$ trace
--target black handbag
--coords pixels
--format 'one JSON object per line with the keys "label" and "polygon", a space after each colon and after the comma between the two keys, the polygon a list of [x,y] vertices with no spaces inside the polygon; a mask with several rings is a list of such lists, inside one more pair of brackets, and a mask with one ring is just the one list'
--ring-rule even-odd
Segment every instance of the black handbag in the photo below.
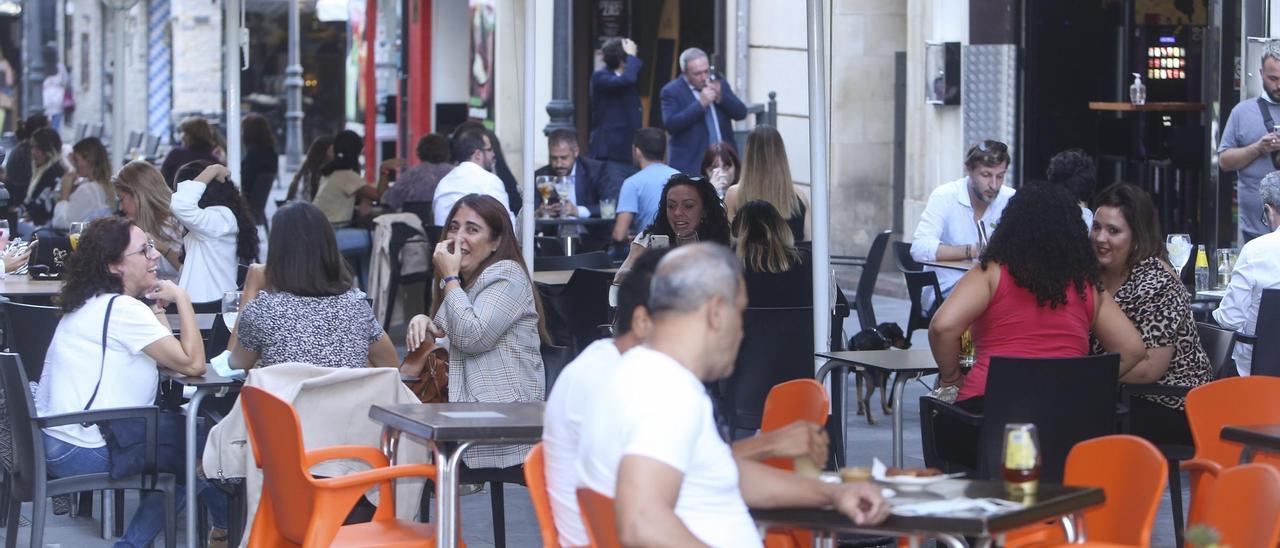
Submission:
{"label": "black handbag", "polygon": [[[110,461],[110,475],[114,480],[141,474],[145,471],[147,452],[151,445],[147,437],[146,421],[143,417],[96,422],[107,445]],[[155,453],[156,472],[182,474],[185,461],[185,416],[179,413],[160,410],[158,414]],[[109,319],[117,295],[112,297],[107,306],[102,333],[102,351],[99,380],[83,410],[88,411],[96,398],[104,371]],[[197,448],[204,441],[197,440]],[[81,425],[88,428],[89,422]]]}
{"label": "black handbag", "polygon": [[71,252],[70,240],[67,236],[55,234],[51,231],[43,231],[38,235],[38,239],[33,243],[35,247],[28,266],[28,273],[32,279],[49,280],[58,280],[62,279],[65,262]]}

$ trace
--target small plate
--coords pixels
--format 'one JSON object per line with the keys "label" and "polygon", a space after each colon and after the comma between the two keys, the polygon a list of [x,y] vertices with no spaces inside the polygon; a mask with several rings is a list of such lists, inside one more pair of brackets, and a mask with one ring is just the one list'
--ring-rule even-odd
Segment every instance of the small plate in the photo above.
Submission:
{"label": "small plate", "polygon": [[949,479],[963,477],[964,473],[956,473],[924,477],[908,476],[889,476],[876,480],[882,483],[887,484],[904,491],[913,490],[921,490],[930,485]]}

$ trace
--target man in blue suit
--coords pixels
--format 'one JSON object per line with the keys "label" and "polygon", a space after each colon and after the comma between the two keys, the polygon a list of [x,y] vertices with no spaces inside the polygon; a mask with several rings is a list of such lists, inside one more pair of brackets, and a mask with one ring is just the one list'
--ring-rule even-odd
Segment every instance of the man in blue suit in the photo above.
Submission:
{"label": "man in blue suit", "polygon": [[605,160],[630,166],[632,161],[632,139],[635,131],[641,127],[642,110],[640,97],[636,84],[643,62],[635,56],[637,46],[630,39],[612,38],[603,43],[602,51],[605,68],[595,71],[591,80],[591,126],[588,156],[598,160]]}
{"label": "man in blue suit", "polygon": [[660,94],[664,127],[669,134],[668,161],[670,166],[685,173],[697,175],[706,149],[713,143],[724,141],[732,143],[734,139],[731,120],[743,120],[747,115],[747,108],[733,93],[728,83],[712,71],[707,54],[699,48],[690,48],[681,53],[679,59],[682,75],[663,87]]}

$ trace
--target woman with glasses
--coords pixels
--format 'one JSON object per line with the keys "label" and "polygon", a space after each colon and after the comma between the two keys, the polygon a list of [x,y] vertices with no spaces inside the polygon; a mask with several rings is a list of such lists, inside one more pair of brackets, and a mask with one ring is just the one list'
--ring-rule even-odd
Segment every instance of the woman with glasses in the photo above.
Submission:
{"label": "woman with glasses", "polygon": [[185,289],[196,302],[220,301],[225,292],[238,288],[237,277],[239,263],[251,263],[258,255],[259,239],[256,225],[247,204],[230,178],[230,171],[223,165],[197,161],[180,167],[175,176],[180,182],[171,199],[171,213],[187,231],[183,241],[186,255],[178,284]]}
{"label": "woman with glasses", "polygon": [[133,161],[121,168],[114,180],[121,213],[149,235],[155,243],[162,258],[159,264],[158,276],[162,279],[177,281],[182,267],[183,247],[182,241],[184,230],[171,211],[172,191],[166,184],[161,173],[149,163],[144,161]]}
{"label": "woman with glasses", "polygon": [[692,177],[680,172],[671,176],[663,188],[657,217],[651,225],[643,230],[631,243],[629,254],[615,277],[615,283],[620,283],[633,262],[650,247],[676,247],[684,244],[702,241],[716,242],[726,246],[730,244],[730,227],[723,208],[713,185],[704,177]]}
{"label": "woman with glasses", "polygon": [[728,188],[725,194],[725,205],[729,218],[733,218],[741,205],[753,200],[764,200],[773,205],[786,221],[792,232],[795,241],[808,241],[811,230],[809,198],[793,182],[784,144],[780,134],[773,126],[761,125],[756,127],[748,134],[740,182]]}
{"label": "woman with glasses", "polygon": [[[193,377],[206,372],[204,349],[190,296],[180,287],[156,276],[160,256],[144,231],[125,218],[107,217],[91,222],[82,234],[77,251],[67,258],[61,306],[64,313],[50,344],[35,399],[39,416],[94,410],[155,405],[160,366]],[[49,474],[54,478],[110,471],[110,454],[98,426],[74,424],[44,429],[43,438]],[[146,492],[120,543],[127,546],[145,546],[153,541],[164,525],[163,492]],[[201,499],[210,508],[213,525],[212,537],[224,537],[227,524],[226,497],[218,490],[202,484]],[[181,326],[176,338],[163,311],[171,303],[176,305]],[[186,490],[179,489],[177,495],[179,506]],[[155,304],[147,305],[142,299],[152,299]],[[182,465],[171,462],[171,469]]]}
{"label": "woman with glasses", "polygon": [[53,215],[49,224],[54,228],[65,230],[74,222],[86,222],[101,217],[109,215],[113,212],[115,191],[111,179],[111,165],[105,147],[99,139],[92,137],[81,140],[75,144],[69,157],[71,169],[62,176],[60,188],[60,199],[53,208]]}

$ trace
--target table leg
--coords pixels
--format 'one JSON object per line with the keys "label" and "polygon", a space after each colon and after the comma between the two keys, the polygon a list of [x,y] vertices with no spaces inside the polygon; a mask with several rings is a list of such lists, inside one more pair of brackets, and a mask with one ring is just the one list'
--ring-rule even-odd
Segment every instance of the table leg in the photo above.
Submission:
{"label": "table leg", "polygon": [[1256,450],[1251,446],[1245,445],[1242,450],[1240,455],[1239,464],[1249,464],[1253,459],[1254,454]]}
{"label": "table leg", "polygon": [[[935,535],[935,541],[940,544],[953,548],[965,548],[967,545],[961,537],[945,533],[940,533]],[[986,538],[986,543],[984,544],[982,538],[979,538],[975,546],[991,546],[990,538]]]}
{"label": "table leg", "polygon": [[831,381],[832,394],[834,407],[837,412],[837,441],[838,445],[837,452],[838,458],[837,467],[848,466],[847,453],[847,390],[849,367],[837,367]]}
{"label": "table leg", "polygon": [[1083,514],[1078,512],[1062,516],[1062,522],[1066,539],[1069,544],[1083,543],[1087,540],[1087,536],[1085,528],[1085,522]]}
{"label": "table leg", "polygon": [[191,547],[197,546],[197,514],[199,507],[197,500],[196,489],[197,444],[198,412],[203,400],[209,391],[198,388],[186,406],[186,417],[185,484],[186,522],[185,532],[186,546]]}
{"label": "table leg", "polygon": [[460,527],[458,512],[458,478],[462,454],[470,445],[470,441],[458,444],[438,442],[433,444],[437,470],[436,497],[439,510],[437,514],[437,546],[445,548],[456,548]]}
{"label": "table leg", "polygon": [[904,466],[903,437],[903,419],[902,415],[903,411],[903,407],[902,402],[905,385],[908,380],[908,375],[896,374],[893,383],[893,392],[892,396],[893,408],[892,412],[893,432],[893,466],[900,468]]}
{"label": "table leg", "polygon": [[[989,536],[984,535],[976,538],[972,546],[974,548],[989,548],[994,546],[993,539]],[[953,544],[949,543],[949,546],[961,547],[965,545],[963,543]],[[951,542],[960,542],[954,539],[953,538]]]}

